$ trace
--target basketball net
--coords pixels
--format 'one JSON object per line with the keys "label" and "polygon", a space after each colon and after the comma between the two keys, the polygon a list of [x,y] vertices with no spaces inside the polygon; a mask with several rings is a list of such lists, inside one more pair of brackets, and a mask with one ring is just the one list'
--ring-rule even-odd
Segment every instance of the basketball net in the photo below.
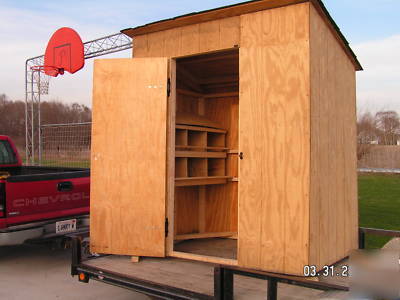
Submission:
{"label": "basketball net", "polygon": [[56,72],[62,74],[58,68],[46,66],[32,66],[31,69],[33,73],[33,76],[37,86],[37,89],[40,95],[48,95],[49,91],[49,87],[50,79],[52,76],[47,75],[45,72],[46,70],[51,72],[54,68],[54,73]]}

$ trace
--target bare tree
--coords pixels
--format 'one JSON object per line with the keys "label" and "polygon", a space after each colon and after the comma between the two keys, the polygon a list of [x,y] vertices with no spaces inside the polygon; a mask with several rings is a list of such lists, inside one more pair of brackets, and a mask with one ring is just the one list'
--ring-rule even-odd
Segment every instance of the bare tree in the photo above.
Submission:
{"label": "bare tree", "polygon": [[370,153],[372,145],[377,139],[377,130],[375,126],[376,124],[374,116],[370,112],[366,111],[358,115],[357,126],[357,159],[360,160],[369,153]]}
{"label": "bare tree", "polygon": [[357,133],[358,143],[361,144],[370,144],[376,140],[377,138],[377,132],[375,119],[373,115],[369,112],[368,111],[361,114],[359,114],[357,122]]}
{"label": "bare tree", "polygon": [[[21,101],[12,101],[4,94],[0,94],[0,134],[11,136],[18,146],[22,148],[25,142],[25,102]],[[73,104],[66,104],[54,100],[50,101],[45,101],[41,103],[41,110],[42,124],[57,123],[66,123],[87,122],[91,122],[91,109],[84,105],[75,103]]]}
{"label": "bare tree", "polygon": [[398,113],[394,111],[381,111],[375,114],[375,125],[378,131],[380,138],[380,144],[389,145],[397,145],[397,141],[399,136],[400,128],[400,121]]}

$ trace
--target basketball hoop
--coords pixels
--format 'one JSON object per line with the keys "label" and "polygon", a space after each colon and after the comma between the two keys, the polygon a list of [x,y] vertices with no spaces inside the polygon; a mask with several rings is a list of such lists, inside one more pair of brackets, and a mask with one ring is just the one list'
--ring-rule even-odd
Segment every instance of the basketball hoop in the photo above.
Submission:
{"label": "basketball hoop", "polygon": [[[31,69],[33,71],[33,75],[35,78],[35,80],[37,87],[38,92],[42,95],[48,95],[49,91],[49,85],[51,76],[56,76],[59,74],[63,75],[64,71],[64,70],[56,67],[50,66],[39,65],[37,66],[32,66]],[[48,74],[55,74],[53,75],[46,75]]]}
{"label": "basketball hoop", "polygon": [[37,87],[39,94],[43,95],[48,94],[49,88],[49,82],[51,77],[56,77],[59,75],[63,75],[65,71],[73,74],[83,68],[84,64],[84,46],[78,33],[74,30],[68,27],[64,27],[57,30],[50,39],[47,45],[44,57],[44,65],[31,66],[31,68]]}

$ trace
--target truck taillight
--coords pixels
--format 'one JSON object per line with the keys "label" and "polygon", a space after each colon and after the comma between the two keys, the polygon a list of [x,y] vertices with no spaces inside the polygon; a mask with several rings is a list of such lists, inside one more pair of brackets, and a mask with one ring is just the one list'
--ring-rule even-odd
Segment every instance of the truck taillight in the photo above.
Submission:
{"label": "truck taillight", "polygon": [[5,191],[5,183],[0,183],[0,218],[5,216],[5,202],[6,198]]}

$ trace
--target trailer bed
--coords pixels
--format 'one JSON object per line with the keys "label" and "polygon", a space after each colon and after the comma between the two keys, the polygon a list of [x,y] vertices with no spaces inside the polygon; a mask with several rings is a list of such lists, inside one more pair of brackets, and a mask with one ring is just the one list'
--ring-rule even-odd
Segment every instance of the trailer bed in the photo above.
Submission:
{"label": "trailer bed", "polygon": [[[126,278],[137,278],[157,284],[185,290],[213,297],[214,293],[214,269],[215,265],[202,262],[198,262],[174,258],[142,258],[139,263],[132,263],[127,256],[108,255],[103,257],[87,260],[83,264],[89,267],[107,272],[112,272]],[[267,281],[260,279],[241,276],[235,276],[234,283],[234,299],[265,299],[267,290]],[[285,299],[317,299],[324,291],[315,290],[293,285],[284,284],[280,284],[278,294]]]}

